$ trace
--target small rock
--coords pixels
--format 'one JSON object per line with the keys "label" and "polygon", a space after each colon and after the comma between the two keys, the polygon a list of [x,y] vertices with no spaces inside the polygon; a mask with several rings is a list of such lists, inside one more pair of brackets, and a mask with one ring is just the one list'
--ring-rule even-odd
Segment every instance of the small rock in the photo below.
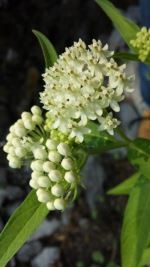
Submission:
{"label": "small rock", "polygon": [[43,223],[38,230],[30,239],[30,241],[36,240],[44,237],[52,235],[60,226],[61,223],[58,220],[54,219],[50,221],[46,220]]}
{"label": "small rock", "polygon": [[38,241],[33,241],[35,242],[26,243],[22,248],[17,255],[17,259],[22,262],[27,262],[29,261],[39,253],[42,249],[42,244]]}
{"label": "small rock", "polygon": [[4,189],[0,189],[0,208],[6,196],[6,190]]}
{"label": "small rock", "polygon": [[103,184],[105,177],[105,173],[103,168],[101,165],[100,160],[98,156],[90,156],[84,168],[83,173],[83,174],[85,178],[86,193],[85,191],[87,201],[91,211],[96,208],[96,204],[98,201],[103,192]]}
{"label": "small rock", "polygon": [[7,198],[10,200],[14,200],[19,199],[23,197],[23,191],[20,187],[16,186],[7,186],[6,188]]}
{"label": "small rock", "polygon": [[6,169],[1,167],[0,170],[0,187],[2,187],[6,185]]}
{"label": "small rock", "polygon": [[32,267],[49,267],[53,266],[54,263],[60,259],[60,252],[59,248],[55,247],[49,247],[45,248],[39,255],[35,257],[31,263]]}
{"label": "small rock", "polygon": [[14,211],[19,207],[20,203],[18,200],[17,202],[11,203],[13,204],[8,204],[5,208],[6,212],[8,216],[11,216]]}

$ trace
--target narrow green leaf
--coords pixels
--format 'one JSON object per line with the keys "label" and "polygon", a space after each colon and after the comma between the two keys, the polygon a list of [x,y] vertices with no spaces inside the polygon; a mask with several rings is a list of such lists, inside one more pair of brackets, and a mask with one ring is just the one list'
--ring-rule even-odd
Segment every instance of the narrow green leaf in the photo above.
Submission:
{"label": "narrow green leaf", "polygon": [[150,140],[142,139],[139,138],[139,139],[134,140],[131,144],[128,153],[128,157],[131,162],[142,174],[148,178],[150,178]]}
{"label": "narrow green leaf", "polygon": [[91,122],[87,125],[89,126],[87,127],[91,129],[91,133],[86,135],[85,136],[84,141],[85,147],[89,152],[90,153],[95,153],[102,152],[106,151],[110,149],[113,149],[125,146],[125,144],[124,143],[119,141],[114,138],[115,137],[110,135],[106,132],[100,132],[98,129],[99,126],[95,123]]}
{"label": "narrow green leaf", "polygon": [[118,59],[130,61],[140,61],[137,54],[130,53],[126,52],[117,52],[115,53],[114,53],[113,57]]}
{"label": "narrow green leaf", "polygon": [[140,266],[144,266],[148,264],[150,264],[150,248],[146,248],[148,249],[144,249],[146,250],[144,251],[140,265]]}
{"label": "narrow green leaf", "polygon": [[129,199],[125,213],[122,232],[121,240],[122,258],[122,267],[141,267],[140,263],[142,259],[143,254],[148,245],[149,240],[150,226],[150,181],[146,178],[141,176],[136,185],[131,191]]}
{"label": "narrow green leaf", "polygon": [[121,13],[110,1],[106,0],[95,0],[97,3],[104,11],[107,15],[112,21],[114,24],[114,25],[121,35],[126,43],[128,44],[128,46],[132,48],[132,47],[130,44],[130,40],[135,39],[136,35],[136,34],[139,30],[139,27],[133,22],[122,15]]}
{"label": "narrow green leaf", "polygon": [[139,177],[140,177],[140,173],[138,172],[134,174],[130,177],[115,187],[109,190],[108,193],[110,195],[129,195],[132,189],[136,183]]}
{"label": "narrow green leaf", "polygon": [[34,189],[27,197],[21,205],[16,210],[10,218],[8,222],[3,230],[0,235],[0,267],[5,267],[8,262],[21,247],[25,242],[39,226],[48,213],[48,211],[45,204],[41,204],[37,199],[36,194]]}
{"label": "narrow green leaf", "polygon": [[40,32],[36,30],[33,30],[34,35],[36,36],[39,42],[42,49],[45,61],[46,68],[47,68],[53,65],[57,59],[57,53],[54,47],[47,37],[43,34]]}

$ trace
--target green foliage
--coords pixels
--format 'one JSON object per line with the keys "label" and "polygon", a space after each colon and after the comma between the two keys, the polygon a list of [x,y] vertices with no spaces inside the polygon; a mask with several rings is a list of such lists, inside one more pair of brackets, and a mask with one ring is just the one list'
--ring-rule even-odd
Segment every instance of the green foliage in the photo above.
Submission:
{"label": "green foliage", "polygon": [[10,218],[8,222],[3,230],[0,235],[0,267],[5,267],[8,262],[21,247],[24,243],[38,227],[41,223],[48,213],[48,211],[45,204],[42,204],[38,201],[34,190],[27,196],[27,197],[21,205],[16,210]]}
{"label": "green foliage", "polygon": [[129,159],[133,165],[135,165],[140,172],[145,176],[148,178],[150,178],[150,140],[141,139],[137,139],[133,141],[129,147],[128,155]]}
{"label": "green foliage", "polygon": [[45,64],[46,68],[47,68],[53,65],[57,59],[57,53],[54,47],[47,37],[45,35],[38,31],[34,30],[33,31],[33,32],[37,38],[39,42],[42,49],[45,61]]}
{"label": "green foliage", "polygon": [[115,137],[110,135],[106,132],[101,132],[98,130],[98,126],[96,123],[92,123],[92,122],[88,124],[88,126],[91,130],[91,133],[85,136],[84,143],[85,143],[85,147],[89,152],[90,153],[98,153],[106,151],[110,149],[112,149],[120,147],[127,145],[126,144],[122,142],[116,140]]}
{"label": "green foliage", "polygon": [[122,267],[141,267],[140,263],[142,259],[143,254],[148,245],[149,240],[150,228],[150,180],[141,175],[131,192],[125,213],[123,225],[121,241],[122,259]]}
{"label": "green foliage", "polygon": [[104,11],[107,15],[112,21],[114,25],[121,35],[126,43],[127,43],[129,47],[133,48],[130,43],[130,40],[134,39],[136,37],[136,33],[139,31],[139,27],[133,22],[122,15],[120,11],[110,2],[107,0],[95,0],[97,3]]}
{"label": "green foliage", "polygon": [[105,259],[103,255],[100,251],[94,251],[92,255],[92,260],[97,263],[101,263],[100,264],[104,263]]}
{"label": "green foliage", "polygon": [[136,183],[139,177],[140,177],[140,173],[138,172],[134,174],[130,177],[115,187],[109,190],[108,193],[110,195],[129,195],[132,189]]}
{"label": "green foliage", "polygon": [[113,57],[117,59],[119,59],[127,61],[139,61],[138,55],[136,54],[125,52],[115,52]]}

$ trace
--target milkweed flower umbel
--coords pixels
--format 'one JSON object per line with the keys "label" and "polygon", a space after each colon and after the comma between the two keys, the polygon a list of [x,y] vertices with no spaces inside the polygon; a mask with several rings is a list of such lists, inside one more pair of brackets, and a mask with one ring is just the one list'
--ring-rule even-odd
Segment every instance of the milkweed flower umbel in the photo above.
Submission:
{"label": "milkweed flower umbel", "polygon": [[31,169],[31,178],[29,182],[30,187],[34,189],[38,200],[46,205],[49,210],[63,210],[70,201],[74,199],[77,194],[77,189],[78,185],[82,184],[81,179],[80,170],[87,156],[87,150],[84,141],[84,136],[91,133],[90,125],[90,121],[96,121],[98,126],[99,131],[105,131],[112,135],[114,134],[114,129],[121,123],[114,116],[113,112],[120,112],[119,102],[124,98],[125,91],[132,91],[131,85],[132,77],[127,77],[125,73],[125,65],[119,66],[112,57],[114,53],[109,51],[107,44],[103,47],[100,41],[93,40],[92,44],[87,47],[83,41],[81,39],[71,47],[66,49],[64,53],[60,56],[54,66],[46,70],[44,75],[45,87],[44,91],[39,95],[44,108],[43,110],[37,106],[33,106],[30,112],[23,112],[15,124],[10,127],[6,145],[4,147],[10,167],[15,168],[19,168],[27,164]]}
{"label": "milkweed flower umbel", "polygon": [[[108,51],[107,43],[103,48],[100,41],[93,40],[92,44],[87,47],[85,43],[81,40],[77,41],[72,47],[66,49],[64,53],[60,55],[54,66],[46,70],[45,74],[43,76],[45,83],[45,90],[39,95],[44,108],[48,111],[49,125],[51,128],[56,129],[72,138],[77,142],[81,143],[84,139],[84,135],[90,132],[88,126],[88,122],[97,120],[100,124],[99,131],[106,130],[109,134],[113,134],[114,129],[118,126],[119,122],[117,119],[114,119],[112,113],[108,113],[110,108],[117,113],[120,109],[120,108],[118,103],[123,100],[125,91],[132,91],[131,85],[132,77],[127,77],[124,71],[125,65],[119,66],[112,57],[113,56],[113,52]],[[108,123],[108,117],[111,117],[111,123]]]}

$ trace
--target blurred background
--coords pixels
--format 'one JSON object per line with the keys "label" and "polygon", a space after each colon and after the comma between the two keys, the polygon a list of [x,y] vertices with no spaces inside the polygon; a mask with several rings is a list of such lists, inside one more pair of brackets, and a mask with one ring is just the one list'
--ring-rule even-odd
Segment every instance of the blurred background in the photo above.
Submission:
{"label": "blurred background", "polygon": [[[118,33],[114,30],[110,21],[98,6],[93,0],[32,0],[28,1],[20,0],[0,0],[0,113],[0,231],[11,214],[26,196],[30,189],[28,185],[30,172],[27,168],[20,170],[14,170],[9,168],[2,147],[5,143],[5,137],[11,124],[15,122],[19,117],[21,112],[30,108],[34,104],[38,104],[38,95],[43,86],[41,76],[44,71],[44,62],[40,47],[35,37],[32,33],[32,29],[38,30],[44,33],[52,42],[59,53],[63,52],[65,47],[82,38],[85,42],[90,43],[92,38],[100,39],[104,42],[111,43],[111,47],[117,49],[127,49]],[[133,168],[126,159],[126,151],[122,150],[116,150],[96,157],[90,157],[82,174],[86,177],[85,182],[87,190],[79,189],[79,196],[75,202],[63,213],[55,212],[51,212],[40,228],[31,238],[11,261],[7,266],[14,267],[120,267],[119,238],[123,212],[126,201],[126,197],[112,197],[106,195],[107,190],[123,180],[134,172]],[[120,8],[125,15],[139,23],[140,19],[140,15],[138,1],[133,0],[112,1],[116,6]],[[125,129],[132,131],[131,135],[135,135],[137,126],[128,124],[127,117],[134,118],[138,117],[138,112],[134,106],[124,101],[120,115],[123,120]],[[128,66],[129,72],[136,72],[137,65]],[[128,109],[128,114],[123,113]]]}

